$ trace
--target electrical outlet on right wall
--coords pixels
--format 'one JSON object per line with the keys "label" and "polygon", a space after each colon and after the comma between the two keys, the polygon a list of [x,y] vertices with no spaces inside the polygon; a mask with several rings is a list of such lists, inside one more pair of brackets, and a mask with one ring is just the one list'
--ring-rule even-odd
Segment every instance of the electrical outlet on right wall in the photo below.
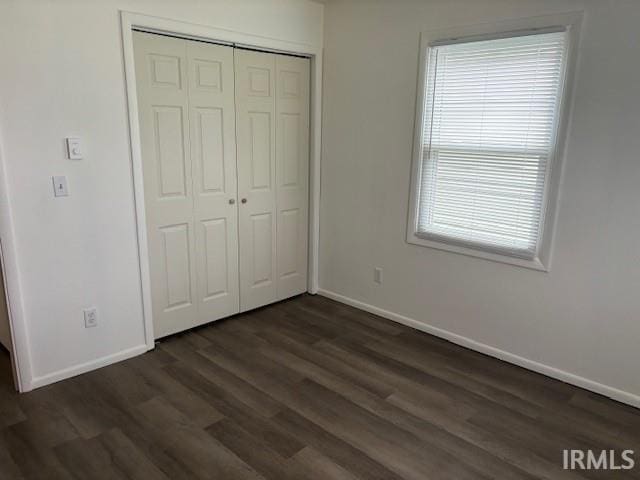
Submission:
{"label": "electrical outlet on right wall", "polygon": [[97,326],[98,322],[98,314],[96,308],[88,308],[83,311],[85,328],[92,328]]}
{"label": "electrical outlet on right wall", "polygon": [[374,267],[374,274],[373,278],[374,282],[378,284],[382,284],[383,280],[383,272],[382,268],[378,267]]}

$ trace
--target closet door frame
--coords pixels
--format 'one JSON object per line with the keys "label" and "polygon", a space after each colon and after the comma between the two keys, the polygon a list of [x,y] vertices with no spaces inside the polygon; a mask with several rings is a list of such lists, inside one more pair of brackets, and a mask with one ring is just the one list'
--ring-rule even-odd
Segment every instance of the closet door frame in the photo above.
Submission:
{"label": "closet door frame", "polygon": [[222,29],[124,11],[120,11],[129,124],[129,128],[138,246],[138,255],[146,345],[148,350],[153,349],[155,344],[152,310],[151,289],[146,223],[142,160],[133,43],[133,30],[139,30],[238,47],[251,48],[273,53],[291,54],[310,58],[310,78],[309,175],[308,281],[306,290],[314,295],[319,290],[318,279],[319,215],[320,192],[322,68],[322,47],[307,44],[284,41],[250,34],[244,32]]}

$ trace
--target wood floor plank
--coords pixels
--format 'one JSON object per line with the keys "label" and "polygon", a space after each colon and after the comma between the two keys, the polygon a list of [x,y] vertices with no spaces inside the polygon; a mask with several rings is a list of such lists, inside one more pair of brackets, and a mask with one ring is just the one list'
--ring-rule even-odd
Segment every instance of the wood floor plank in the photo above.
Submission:
{"label": "wood floor plank", "polygon": [[19,479],[23,479],[25,478],[23,473],[14,459],[11,454],[10,448],[7,443],[7,439],[5,433],[0,430],[0,480]]}
{"label": "wood floor plank", "polygon": [[640,417],[636,408],[616,402],[591,392],[582,390],[578,390],[571,396],[568,405],[592,414],[608,422],[613,422],[622,428],[627,430],[636,431],[640,430]]}
{"label": "wood floor plank", "polygon": [[[66,480],[74,478],[70,472],[64,467],[51,449],[42,449],[31,443],[30,439],[24,437],[14,430],[6,429],[2,433],[2,438],[13,464],[17,466],[24,477],[29,479],[40,480],[52,479],[53,480]],[[0,466],[0,469],[4,469],[4,466]],[[13,468],[10,463],[9,468]]]}
{"label": "wood floor plank", "polygon": [[[197,355],[192,362],[182,362],[165,368],[166,372],[176,380],[197,393],[224,415],[231,408],[246,408],[247,410],[260,412],[263,416],[271,416],[281,410],[281,405],[259,389],[239,376],[223,368],[201,355]],[[227,390],[224,385],[232,386]],[[200,366],[196,368],[192,366],[196,364]]]}
{"label": "wood floor plank", "polygon": [[267,445],[276,452],[283,458],[288,459],[304,448],[305,444],[286,430],[277,425],[273,420],[273,417],[267,418],[261,416],[258,412],[250,411],[246,409],[230,409],[225,409],[226,416],[235,424],[257,440]]}
{"label": "wood floor plank", "polygon": [[287,462],[287,478],[294,479],[317,480],[357,480],[357,478],[345,469],[341,467],[319,452],[310,447],[306,447]]}
{"label": "wood floor plank", "polygon": [[[335,435],[355,446],[396,472],[401,472],[402,476],[409,479],[436,478],[446,478],[435,476],[440,474],[445,475],[439,463],[425,458],[423,452],[414,450],[416,442],[412,436],[390,424],[385,424],[381,433],[372,432],[370,424],[376,420],[372,417],[359,420],[355,418],[359,408],[352,404],[348,412],[344,409],[336,410],[327,402],[319,401],[318,396],[320,390],[313,389],[314,382],[305,380],[295,385],[291,384],[284,379],[274,381],[252,371],[242,359],[225,357],[223,367],[228,368],[254,384],[255,386],[290,408],[325,428]],[[483,478],[476,472],[472,472],[460,463],[453,463],[447,467],[455,470],[459,478]],[[387,438],[392,433],[394,438]],[[220,361],[217,357],[214,361]],[[379,427],[383,423],[378,422]]]}
{"label": "wood floor plank", "polygon": [[[513,443],[547,460],[551,463],[558,462],[562,458],[563,450],[569,444],[573,449],[588,450],[597,450],[614,448],[614,446],[606,442],[593,442],[577,436],[567,436],[563,431],[555,430],[542,430],[537,427],[538,423],[530,418],[520,415],[515,412],[491,412],[487,411],[478,414],[469,420],[470,423],[481,428],[485,431],[491,432],[497,436],[510,439]],[[585,471],[583,475],[589,478],[602,478],[598,472]],[[633,478],[625,472],[621,471],[616,474],[616,478],[622,479]]]}
{"label": "wood floor plank", "polygon": [[[202,398],[169,375],[165,371],[160,368],[152,367],[147,367],[140,369],[136,365],[136,369],[150,384],[154,385],[157,390],[161,392],[161,396],[175,408],[189,418],[195,424],[201,427],[205,427],[223,418],[223,414],[218,411],[211,403]],[[177,362],[171,362],[172,365]]]}
{"label": "wood floor plank", "polygon": [[224,419],[208,427],[206,430],[209,434],[230,450],[243,461],[254,469],[266,479],[280,480],[287,476],[285,459],[267,443],[249,433],[232,420]]}
{"label": "wood floor plank", "polygon": [[382,341],[393,337],[402,331],[398,328],[386,329],[382,328],[378,325],[375,327],[363,322],[358,322],[356,319],[361,317],[346,318],[346,313],[341,316],[334,316],[323,311],[316,307],[299,302],[287,302],[280,308],[284,311],[288,313],[291,318],[297,319],[301,318],[314,325],[323,325],[332,329],[334,333],[333,336],[350,337],[357,338],[363,340]]}
{"label": "wood floor plank", "polygon": [[[414,352],[405,350],[402,345],[390,345],[377,342],[358,346],[358,351],[376,359],[397,369],[408,368],[428,375],[463,389],[480,397],[518,411],[533,418],[537,417],[539,413],[538,405],[522,397],[497,387],[490,382],[486,382],[471,375],[468,375],[450,368],[447,362],[427,355],[419,355]],[[353,342],[349,342],[349,345],[358,345]]]}
{"label": "wood floor plank", "polygon": [[[474,465],[479,465],[481,471],[492,478],[511,479],[529,479],[534,478],[523,471],[499,459],[488,452],[471,444],[424,420],[389,403],[354,384],[352,384],[329,371],[289,354],[273,349],[274,358],[279,358],[290,366],[306,373],[309,378],[330,390],[338,392],[359,406],[380,417],[385,419],[419,437],[425,448],[431,449],[441,447],[461,460]],[[457,412],[448,412],[440,411],[439,415],[448,415],[458,417]]]}
{"label": "wood floor plank", "polygon": [[434,478],[482,479],[488,477],[436,446],[424,447],[416,436],[385,419],[380,418],[315,382],[311,380],[305,380],[300,387],[305,394],[304,398],[307,404],[304,408],[297,407],[308,418],[313,419],[349,443],[403,477],[409,479]]}
{"label": "wood floor plank", "polygon": [[27,420],[27,416],[20,407],[20,403],[16,402],[12,392],[7,394],[0,394],[0,428],[2,428]]}
{"label": "wood floor plank", "polygon": [[429,367],[419,368],[395,359],[391,356],[383,355],[360,344],[350,340],[341,342],[323,342],[319,346],[324,351],[332,354],[355,366],[388,378],[399,390],[403,385],[410,390],[412,385],[414,390],[418,386],[427,385],[432,389],[453,398],[464,399],[471,408],[501,408],[514,409],[535,419],[539,412],[538,408],[532,403],[501,390],[471,379],[448,374],[446,370],[430,371]]}
{"label": "wood floor plank", "polygon": [[65,444],[58,446],[54,449],[56,454],[68,471],[72,473],[73,477],[78,480],[90,478],[98,480],[127,480],[127,475],[113,462],[110,454],[102,445],[97,437],[88,440],[80,438],[67,442]]}
{"label": "wood floor plank", "polygon": [[273,419],[283,428],[293,433],[297,438],[321,452],[333,461],[362,480],[399,480],[403,478],[363,452],[317,424],[292,410],[287,409],[277,414]]}
{"label": "wood floor plank", "polygon": [[287,332],[281,329],[277,331],[259,332],[258,334],[269,340],[269,348],[262,347],[260,351],[265,352],[273,358],[281,357],[292,354],[310,363],[329,370],[352,383],[361,387],[382,398],[386,398],[396,390],[393,387],[374,376],[368,375],[364,372],[330,356],[316,349],[297,341],[294,336],[290,336]]}
{"label": "wood floor plank", "polygon": [[[142,413],[136,414],[134,420],[120,427],[123,433],[145,457],[149,459],[163,474],[172,480],[188,480],[193,478],[193,474],[178,459],[174,458],[169,450],[169,448],[175,440],[172,431],[180,425],[167,425],[155,419],[149,420]],[[142,407],[138,405],[136,412]]]}
{"label": "wood floor plank", "polygon": [[83,376],[75,377],[67,381],[66,388],[60,392],[60,396],[57,400],[59,407],[70,422],[83,438],[92,438],[104,432],[131,421],[133,405],[127,404],[123,398],[100,382],[100,371],[95,371]]}
{"label": "wood floor plank", "polygon": [[65,416],[52,405],[47,405],[30,412],[28,420],[9,426],[7,430],[24,439],[30,444],[39,449],[49,449],[66,442],[70,441],[79,437],[78,432]]}
{"label": "wood floor plank", "polygon": [[167,450],[168,454],[192,473],[195,478],[204,479],[253,480],[259,480],[264,478],[238,457],[229,449],[201,429],[185,428],[178,428],[171,431],[174,440]]}
{"label": "wood floor plank", "polygon": [[563,470],[560,461],[550,462],[524,447],[516,443],[508,436],[497,436],[488,431],[469,423],[465,420],[452,418],[430,409],[426,409],[413,399],[408,400],[400,394],[393,394],[386,401],[418,416],[473,445],[484,450],[526,472],[537,478],[552,480],[557,479],[573,480],[584,477],[577,473]]}
{"label": "wood floor plank", "polygon": [[107,452],[113,463],[119,470],[125,474],[126,478],[133,480],[170,480],[170,478],[159,469],[142,451],[138,446],[119,429],[114,429],[98,436],[97,438],[105,452]]}
{"label": "wood floor plank", "polygon": [[7,353],[0,350],[0,475],[0,479],[154,479],[289,480],[480,480],[484,479],[517,480],[640,479],[640,460],[635,470],[610,472],[563,470],[563,448],[640,450],[640,411],[597,395],[489,357],[323,297],[304,295],[273,305],[264,307],[161,340],[153,352],[21,395],[14,392]]}
{"label": "wood floor plank", "polygon": [[312,305],[320,311],[333,316],[334,318],[341,319],[371,327],[381,332],[391,335],[395,335],[410,330],[409,328],[378,316],[357,309],[350,306],[333,301],[325,297],[317,296],[306,296],[300,299],[300,303],[304,305]]}
{"label": "wood floor plank", "polygon": [[413,397],[440,407],[446,410],[449,405],[465,415],[475,412],[479,407],[488,403],[485,399],[466,390],[433,376],[393,362],[385,363],[354,350],[352,345],[348,347],[331,342],[323,342],[316,345],[318,349],[371,376],[376,376],[392,386],[396,391],[401,392],[408,397]]}
{"label": "wood floor plank", "polygon": [[533,402],[539,400],[543,406],[551,407],[557,403],[567,402],[577,389],[563,382],[557,381],[550,381],[548,377],[512,364],[497,361],[493,358],[475,351],[460,347],[448,341],[408,328],[397,336],[397,344],[408,350],[415,352],[429,352],[442,358],[454,369],[467,373],[515,394],[522,392],[522,396]]}

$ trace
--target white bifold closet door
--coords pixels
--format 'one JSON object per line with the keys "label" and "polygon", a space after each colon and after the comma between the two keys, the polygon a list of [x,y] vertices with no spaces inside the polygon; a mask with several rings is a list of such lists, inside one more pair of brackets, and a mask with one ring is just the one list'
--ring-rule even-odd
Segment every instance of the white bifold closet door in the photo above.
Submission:
{"label": "white bifold closet door", "polygon": [[134,31],[137,97],[138,103],[154,333],[157,338],[302,293],[307,289],[309,120],[309,59],[236,49],[230,47]]}
{"label": "white bifold closet door", "polygon": [[239,212],[240,252],[240,286],[241,310],[247,310],[306,291],[307,279],[308,224],[309,104],[309,59],[244,50],[235,50],[237,152],[238,160],[238,192],[241,200]]}
{"label": "white bifold closet door", "polygon": [[233,48],[134,31],[136,77],[143,170],[154,330],[155,338],[161,337],[236,313],[239,308],[237,199]]}

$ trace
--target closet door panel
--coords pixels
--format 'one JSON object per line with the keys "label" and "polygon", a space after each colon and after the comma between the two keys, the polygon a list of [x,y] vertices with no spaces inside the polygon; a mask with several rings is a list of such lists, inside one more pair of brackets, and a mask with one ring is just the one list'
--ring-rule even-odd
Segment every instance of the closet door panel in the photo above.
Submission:
{"label": "closet door panel", "polygon": [[228,259],[229,255],[229,236],[235,236],[229,230],[228,221],[225,217],[203,221],[201,224],[202,229],[201,234],[202,255],[204,272],[202,285],[203,287],[202,297],[203,301],[209,301],[224,295],[229,295],[230,290],[238,289],[235,285],[230,285],[229,272],[235,266],[229,263]]}
{"label": "closet door panel", "polygon": [[277,224],[277,299],[283,299],[307,291],[308,249],[308,194],[309,148],[309,59],[278,55],[276,59],[276,90],[277,140],[276,144]]}
{"label": "closet door panel", "polygon": [[195,247],[197,281],[196,300],[198,307],[197,325],[237,313],[239,309],[237,187],[235,131],[234,66],[232,48],[200,42],[187,41],[190,123],[191,155],[194,200],[194,217],[196,232]]}
{"label": "closet door panel", "polygon": [[134,31],[134,42],[139,119],[144,178],[145,201],[150,267],[152,305],[155,335],[159,337],[192,327],[197,317],[198,307],[194,297],[196,284],[194,245],[193,192],[191,181],[192,173],[190,155],[186,45],[182,40]]}
{"label": "closet door panel", "polygon": [[276,60],[273,54],[235,49],[238,180],[238,192],[241,202],[239,207],[240,285],[241,311],[252,309],[277,300],[276,229],[276,171],[275,70]]}
{"label": "closet door panel", "polygon": [[194,135],[196,142],[194,150],[195,156],[198,163],[200,178],[199,193],[206,194],[226,193],[225,162],[224,119],[224,111],[220,108],[196,108],[194,112],[195,128]]}
{"label": "closet door panel", "polygon": [[163,276],[166,280],[166,309],[174,309],[191,304],[191,287],[190,250],[189,225],[185,223],[181,224],[161,227],[160,231],[163,237],[164,253],[162,260]]}

